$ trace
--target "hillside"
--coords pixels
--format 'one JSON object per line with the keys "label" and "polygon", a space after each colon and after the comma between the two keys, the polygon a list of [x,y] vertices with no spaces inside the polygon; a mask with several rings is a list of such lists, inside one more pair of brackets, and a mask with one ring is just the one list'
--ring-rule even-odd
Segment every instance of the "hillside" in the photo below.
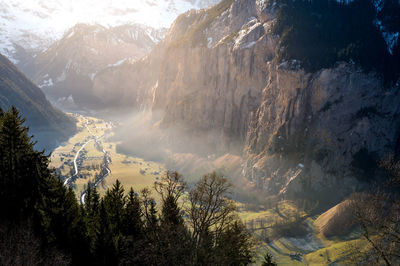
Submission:
{"label": "hillside", "polygon": [[43,92],[22,73],[4,56],[0,55],[0,106],[3,110],[7,110],[13,105],[18,108],[23,116],[27,118],[27,124],[31,129],[30,133],[34,135],[37,142],[38,140],[37,148],[45,148],[49,151],[56,147],[56,145],[65,140],[75,132],[75,124],[73,120],[60,111],[54,108],[47,100]]}

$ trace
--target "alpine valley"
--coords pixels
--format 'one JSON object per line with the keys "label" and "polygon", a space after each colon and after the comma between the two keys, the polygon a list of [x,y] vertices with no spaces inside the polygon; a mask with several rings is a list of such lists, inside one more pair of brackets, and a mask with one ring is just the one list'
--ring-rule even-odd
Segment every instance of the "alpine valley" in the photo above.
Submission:
{"label": "alpine valley", "polygon": [[[0,70],[0,145],[4,150],[0,167],[1,187],[10,187],[0,194],[0,203],[11,197],[15,205],[0,204],[0,212],[10,212],[9,218],[0,219],[0,264],[13,265],[19,261],[32,261],[32,265],[204,265],[398,265],[400,254],[400,2],[395,0],[207,0],[117,1],[32,1],[12,0],[0,4]],[[48,158],[41,153],[29,159],[13,159],[13,154],[36,154],[16,109],[26,121],[39,147],[51,152]],[[29,184],[30,168],[34,173],[33,192],[25,191],[24,183]]]}

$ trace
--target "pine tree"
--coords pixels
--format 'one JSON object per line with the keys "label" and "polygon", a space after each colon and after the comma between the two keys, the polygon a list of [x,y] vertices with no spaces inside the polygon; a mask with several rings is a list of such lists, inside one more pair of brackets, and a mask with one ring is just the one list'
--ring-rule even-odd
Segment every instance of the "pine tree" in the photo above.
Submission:
{"label": "pine tree", "polygon": [[190,239],[190,235],[184,223],[182,213],[175,200],[172,196],[168,196],[163,200],[162,213],[160,219],[159,242],[158,241],[160,253],[165,257],[164,265],[188,265],[191,260],[192,249]]}
{"label": "pine tree", "polygon": [[94,257],[97,265],[117,265],[118,263],[116,256],[115,246],[113,242],[112,234],[110,228],[109,220],[105,204],[103,199],[100,204],[100,209],[99,213],[100,221],[100,226],[98,234],[96,238],[96,251]]}
{"label": "pine tree", "polygon": [[238,221],[233,222],[235,223],[230,224],[217,240],[216,247],[216,251],[218,264],[223,265],[247,265],[253,262],[253,256],[251,248],[253,244],[252,243],[252,238],[250,234],[242,223]]}
{"label": "pine tree", "polygon": [[144,231],[142,217],[141,205],[139,197],[137,193],[131,188],[127,196],[125,209],[124,212],[123,230],[124,240],[124,245],[122,249],[121,260],[121,265],[141,265],[141,254],[143,247],[145,243],[144,238]]}
{"label": "pine tree", "polygon": [[89,183],[88,186],[85,203],[84,208],[84,213],[86,230],[87,240],[89,243],[89,249],[91,254],[95,254],[95,247],[100,228],[100,196],[95,187],[92,189]]}
{"label": "pine tree", "polygon": [[262,263],[262,266],[277,266],[277,263],[273,261],[273,256],[267,251],[265,255],[264,254],[264,259]]}
{"label": "pine tree", "polygon": [[2,189],[0,193],[0,209],[2,214],[8,214],[1,217],[7,219],[12,219],[17,220],[22,217],[28,217],[32,212],[37,191],[39,179],[41,174],[40,171],[48,166],[48,159],[41,153],[35,152],[33,148],[34,144],[28,134],[28,128],[23,125],[25,120],[21,118],[17,109],[13,107],[1,116],[0,139],[0,173],[1,181],[0,185]]}
{"label": "pine tree", "polygon": [[158,247],[157,243],[159,242],[159,220],[157,216],[156,202],[154,200],[150,195],[150,191],[148,188],[144,188],[141,192],[141,199],[143,207],[144,225],[144,241],[143,248],[139,256],[140,261],[146,265],[158,265],[160,260],[160,255],[158,252]]}
{"label": "pine tree", "polygon": [[132,236],[133,238],[140,239],[143,232],[143,227],[141,207],[140,201],[138,195],[136,194],[132,188],[131,188],[129,192],[127,197],[127,201],[124,213],[124,220],[123,224],[124,226],[123,231],[124,229],[124,234],[128,236]]}
{"label": "pine tree", "polygon": [[116,182],[111,189],[107,190],[106,194],[104,197],[104,204],[110,221],[111,229],[114,232],[120,231],[123,226],[122,221],[123,223],[123,218],[125,203],[124,189],[121,184],[119,180],[116,180]]}
{"label": "pine tree", "polygon": [[124,216],[125,202],[124,189],[118,179],[111,189],[107,190],[106,194],[102,201],[102,208],[100,208],[100,214],[101,232],[103,239],[102,238],[103,243],[102,246],[108,250],[103,252],[107,252],[108,256],[106,260],[108,265],[113,265],[117,264],[125,246],[123,232],[122,234]]}
{"label": "pine tree", "polygon": [[204,240],[196,247],[196,255],[194,258],[194,264],[197,265],[214,265],[217,263],[217,259],[215,249],[214,247],[215,239],[214,235],[207,229],[202,233],[202,237],[200,237]]}
{"label": "pine tree", "polygon": [[60,180],[51,175],[41,181],[39,200],[35,207],[34,221],[37,227],[37,231],[41,237],[44,247],[48,249],[55,247],[58,249],[63,250],[66,254],[70,254],[74,257],[81,256],[84,245],[85,233],[82,227],[82,217],[80,208],[75,194],[71,188],[66,188]]}

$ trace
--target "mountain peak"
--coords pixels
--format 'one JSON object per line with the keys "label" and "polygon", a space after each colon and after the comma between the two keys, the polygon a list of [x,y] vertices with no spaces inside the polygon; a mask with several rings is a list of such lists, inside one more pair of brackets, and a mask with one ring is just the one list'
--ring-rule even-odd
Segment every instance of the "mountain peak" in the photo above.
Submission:
{"label": "mountain peak", "polygon": [[109,2],[104,0],[96,1],[92,0],[78,1],[42,0],[33,0],[28,2],[23,0],[10,0],[0,2],[0,32],[1,36],[0,51],[15,63],[19,62],[18,53],[18,48],[15,44],[28,51],[34,53],[41,51],[49,47],[51,43],[61,38],[65,32],[75,25],[79,29],[89,27],[88,24],[94,27],[101,25],[105,27],[113,27],[126,24],[139,23],[155,28],[164,28],[168,27],[178,15],[188,10],[204,8],[216,3],[220,0],[192,0],[128,1],[121,0]]}

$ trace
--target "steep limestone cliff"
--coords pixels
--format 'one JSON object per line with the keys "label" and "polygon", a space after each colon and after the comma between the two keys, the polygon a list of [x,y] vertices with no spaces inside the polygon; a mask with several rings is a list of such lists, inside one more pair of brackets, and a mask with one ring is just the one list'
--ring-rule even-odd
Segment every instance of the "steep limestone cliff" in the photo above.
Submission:
{"label": "steep limestone cliff", "polygon": [[315,73],[288,70],[285,66],[277,66],[272,63],[268,65],[269,83],[263,90],[262,103],[252,117],[246,141],[246,158],[245,175],[272,194],[292,194],[313,193],[315,197],[319,193],[324,196],[338,199],[351,192],[359,186],[359,181],[369,181],[374,175],[379,160],[395,151],[399,138],[399,109],[400,95],[398,89],[388,89],[372,74],[365,74],[355,66],[343,63],[332,69],[324,69]]}
{"label": "steep limestone cliff", "polygon": [[[121,79],[125,80],[118,93],[134,93],[130,103],[138,108],[152,109],[153,119],[161,129],[177,128],[191,137],[183,138],[179,135],[170,134],[165,138],[172,143],[177,143],[195,151],[197,146],[190,140],[201,138],[202,148],[207,146],[211,152],[221,153],[228,152],[241,154],[245,162],[242,173],[259,188],[273,195],[290,196],[304,195],[316,198],[322,193],[328,200],[336,201],[359,187],[373,176],[377,160],[399,148],[400,118],[399,111],[400,95],[398,89],[385,87],[379,77],[372,72],[367,73],[354,64],[339,62],[332,68],[320,70],[314,73],[307,73],[296,60],[278,63],[277,57],[279,37],[272,34],[271,30],[278,6],[268,5],[268,1],[226,0],[209,9],[189,12],[180,16],[172,26],[165,40],[146,58],[130,66],[132,78],[126,75]],[[112,73],[117,73],[118,67]]]}

